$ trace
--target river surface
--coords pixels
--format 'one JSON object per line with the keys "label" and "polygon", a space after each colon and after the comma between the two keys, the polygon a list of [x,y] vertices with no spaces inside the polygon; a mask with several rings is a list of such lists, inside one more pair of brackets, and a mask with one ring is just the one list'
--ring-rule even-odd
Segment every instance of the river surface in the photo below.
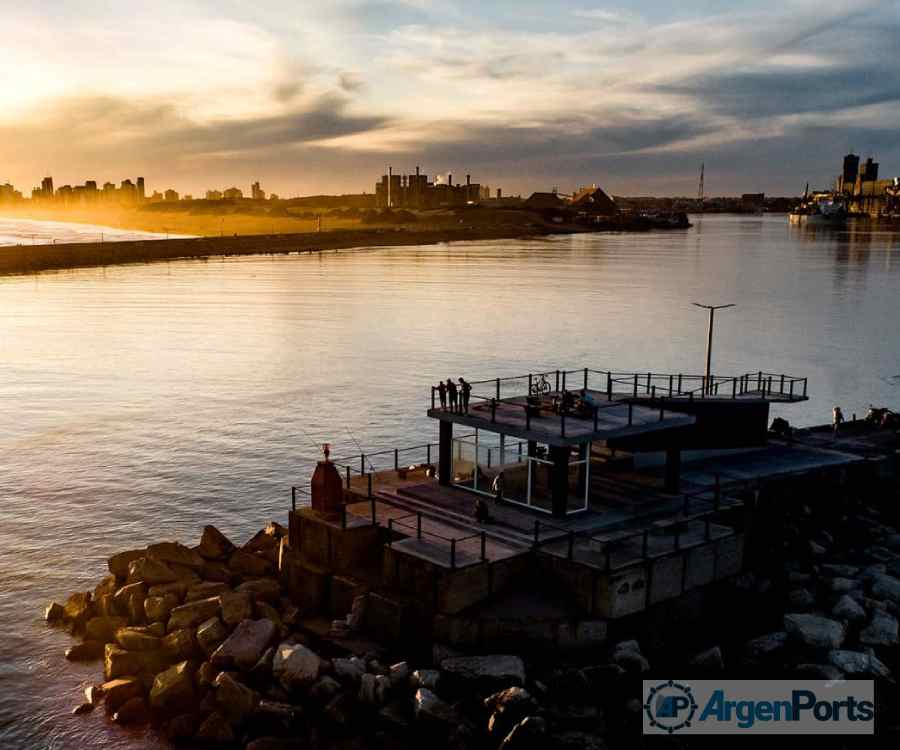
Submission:
{"label": "river surface", "polygon": [[26,245],[137,240],[186,237],[190,235],[167,234],[121,229],[99,225],[79,223],[13,218],[0,216],[0,246]]}
{"label": "river surface", "polygon": [[42,607],[99,581],[110,553],[167,538],[195,544],[203,525],[213,522],[241,543],[271,518],[286,522],[291,483],[306,483],[322,441],[345,455],[436,439],[436,431],[425,416],[430,384],[448,376],[474,379],[561,367],[701,372],[704,359],[707,315],[691,302],[737,304],[717,315],[713,372],[725,374],[763,369],[809,377],[810,402],[782,408],[795,425],[827,422],[835,403],[849,416],[873,402],[900,408],[900,234],[863,228],[823,233],[789,227],[784,216],[704,216],[685,232],[580,235],[540,239],[333,252],[313,255],[178,262],[0,278],[0,748],[157,747],[153,734],[128,734],[105,723],[101,711],[86,717],[69,716],[84,686],[101,675],[97,665],[74,667],[62,658],[71,638],[41,623]]}

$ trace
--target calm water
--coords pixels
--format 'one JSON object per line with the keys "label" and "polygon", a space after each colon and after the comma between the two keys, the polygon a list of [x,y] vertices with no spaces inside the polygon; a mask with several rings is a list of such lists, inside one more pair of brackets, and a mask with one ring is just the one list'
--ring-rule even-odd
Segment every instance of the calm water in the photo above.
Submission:
{"label": "calm water", "polygon": [[[900,407],[900,235],[884,232],[811,233],[789,228],[784,217],[705,217],[686,233],[603,235],[332,253],[312,256],[173,263],[0,279],[0,662],[0,748],[122,747],[123,733],[104,724],[101,711],[90,717],[69,717],[84,684],[99,677],[97,667],[73,667],[62,659],[70,638],[41,624],[42,606],[102,577],[108,554],[168,537],[192,543],[208,521],[243,541],[271,517],[285,522],[291,483],[306,481],[320,442],[330,440],[341,455],[402,445],[436,437],[424,411],[432,381],[461,374],[471,379],[560,367],[632,368],[699,372],[703,364],[706,317],[691,301],[738,303],[718,316],[714,370],[725,374],[762,368],[809,377],[812,400],[783,412],[794,423],[825,422],[835,402],[848,414],[862,412],[870,401]],[[134,747],[156,747],[154,737],[135,735]]]}
{"label": "calm water", "polygon": [[109,241],[121,241],[164,238],[169,237],[185,237],[189,235],[163,234],[131,230],[125,230],[99,225],[0,217],[0,246]]}

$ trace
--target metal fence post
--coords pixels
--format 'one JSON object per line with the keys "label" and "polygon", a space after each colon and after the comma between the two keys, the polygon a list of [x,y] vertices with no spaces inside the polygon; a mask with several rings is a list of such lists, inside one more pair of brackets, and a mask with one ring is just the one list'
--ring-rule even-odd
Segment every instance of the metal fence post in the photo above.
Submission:
{"label": "metal fence post", "polygon": [[566,417],[565,412],[562,412],[560,416],[561,416],[561,437],[565,437],[566,432],[565,431],[566,421]]}
{"label": "metal fence post", "polygon": [[803,381],[803,397],[806,398],[807,394],[807,388],[808,378],[804,378]]}
{"label": "metal fence post", "polygon": [[499,376],[496,380],[496,398],[499,402],[500,398],[500,380]]}
{"label": "metal fence post", "polygon": [[431,445],[430,443],[426,445],[426,462],[429,466],[431,463]]}
{"label": "metal fence post", "polygon": [[559,392],[560,388],[559,389],[560,383],[560,371],[557,369],[555,372],[555,392]]}
{"label": "metal fence post", "polygon": [[566,385],[566,372],[564,369],[562,372],[562,391],[566,391],[567,390]]}
{"label": "metal fence post", "polygon": [[610,402],[612,399],[612,383],[611,372],[607,371],[607,398]]}
{"label": "metal fence post", "polygon": [[679,395],[682,393],[682,384],[683,376],[680,372],[678,376],[677,387],[677,391]]}
{"label": "metal fence post", "polygon": [[634,374],[633,383],[633,397],[637,398],[638,392],[638,377],[637,373]]}
{"label": "metal fence post", "polygon": [[583,383],[583,389],[586,390],[588,389],[588,368],[584,368],[583,376],[584,374]]}
{"label": "metal fence post", "polygon": [[361,474],[365,474],[365,454],[363,453],[360,457],[360,472]]}
{"label": "metal fence post", "polygon": [[351,469],[349,465],[348,464],[345,468],[346,480],[346,488],[348,489],[350,488],[351,480]]}
{"label": "metal fence post", "polygon": [[296,487],[292,485],[291,489],[292,501],[292,510],[296,512]]}
{"label": "metal fence post", "polygon": [[432,386],[431,389],[431,406],[432,410],[434,410],[436,406],[435,399],[435,390],[436,390],[434,386]]}
{"label": "metal fence post", "polygon": [[491,399],[491,419],[492,423],[496,423],[496,417],[497,399]]}
{"label": "metal fence post", "polygon": [[399,449],[394,448],[394,468],[396,472],[399,468]]}

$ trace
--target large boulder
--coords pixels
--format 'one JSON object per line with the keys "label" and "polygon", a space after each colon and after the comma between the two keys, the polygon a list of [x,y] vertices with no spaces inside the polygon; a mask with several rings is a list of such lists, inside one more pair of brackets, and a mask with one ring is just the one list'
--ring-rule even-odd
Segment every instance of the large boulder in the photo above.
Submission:
{"label": "large boulder", "polygon": [[131,561],[128,566],[128,574],[127,583],[143,582],[150,586],[158,584],[170,583],[179,579],[168,565],[156,559],[144,556]]}
{"label": "large boulder", "polygon": [[156,675],[149,696],[150,704],[153,709],[169,716],[184,712],[195,701],[194,672],[190,661],[183,661]]}
{"label": "large boulder", "polygon": [[193,585],[186,591],[185,601],[189,602],[221,595],[229,591],[230,589],[227,583],[215,581],[209,581]]}
{"label": "large boulder", "polygon": [[195,739],[204,742],[216,744],[229,744],[234,742],[235,736],[231,725],[227,719],[218,711],[213,711],[203,722],[195,735]]}
{"label": "large boulder", "polygon": [[612,662],[622,667],[628,674],[641,674],[650,670],[650,666],[648,661],[641,652],[639,643],[635,640],[627,640],[619,643],[614,647],[610,657]]}
{"label": "large boulder", "polygon": [[386,675],[366,673],[361,677],[358,696],[361,703],[378,707],[382,706],[386,703],[389,696],[390,688],[390,681]]}
{"label": "large boulder", "polygon": [[128,624],[127,619],[122,617],[114,617],[102,616],[89,619],[85,626],[85,638],[103,643],[109,643],[116,641],[116,631]]}
{"label": "large boulder", "polygon": [[170,593],[175,596],[178,604],[183,603],[188,586],[184,581],[176,581],[171,583],[159,584],[148,587],[147,595],[155,597],[158,596],[165,596]]}
{"label": "large boulder", "polygon": [[144,602],[148,594],[148,586],[143,582],[134,583],[126,585],[117,590],[113,597],[114,603],[118,611],[127,616],[131,624],[138,624],[143,621],[145,616],[144,609]]}
{"label": "large boulder", "polygon": [[179,598],[173,593],[169,593],[159,596],[149,596],[144,600],[143,607],[147,621],[152,622],[166,622],[168,619],[173,609],[179,606]]}
{"label": "large boulder", "polygon": [[97,641],[88,640],[81,643],[75,644],[67,649],[65,653],[65,658],[70,661],[75,662],[87,662],[96,660],[104,656],[105,648],[105,643]]}
{"label": "large boulder", "polygon": [[719,646],[714,646],[693,656],[689,661],[689,665],[707,673],[719,672],[723,671],[725,667],[721,650]]}
{"label": "large boulder", "polygon": [[870,646],[893,646],[898,644],[898,622],[897,618],[886,612],[876,610],[873,614],[871,622],[860,632],[859,639],[860,643]]}
{"label": "large boulder", "polygon": [[358,685],[362,676],[366,671],[366,665],[363,659],[354,656],[349,658],[336,658],[332,660],[335,677],[340,681],[354,685]]}
{"label": "large boulder", "polygon": [[69,596],[63,610],[63,617],[65,621],[71,624],[77,629],[83,627],[93,614],[92,601],[92,596],[91,592],[76,592]]}
{"label": "large boulder", "polygon": [[171,611],[167,627],[167,631],[171,633],[176,630],[189,627],[195,627],[207,620],[219,614],[220,604],[218,596],[195,601],[176,607]]}
{"label": "large boulder", "polygon": [[235,576],[228,568],[226,562],[211,560],[207,560],[203,568],[199,573],[203,580],[209,582],[221,582],[230,585]]}
{"label": "large boulder", "polygon": [[789,636],[795,638],[810,648],[826,650],[838,649],[844,641],[846,629],[843,623],[816,615],[799,613],[784,615],[784,627]]}
{"label": "large boulder", "polygon": [[198,626],[196,633],[196,638],[199,645],[203,652],[208,656],[214,652],[228,636],[228,632],[225,626],[217,616],[205,621]]}
{"label": "large boulder", "polygon": [[166,564],[175,564],[197,570],[202,569],[204,564],[204,558],[197,552],[177,542],[162,542],[151,545],[147,548],[147,555]]}
{"label": "large boulder", "polygon": [[196,658],[200,655],[201,651],[197,642],[192,628],[182,628],[165,635],[161,642],[163,650],[174,660],[179,661]]}
{"label": "large boulder", "polygon": [[273,569],[272,563],[263,557],[241,550],[237,550],[230,555],[228,563],[229,570],[238,575],[249,577],[260,577],[265,576],[271,573]]}
{"label": "large boulder", "polygon": [[436,725],[445,729],[454,728],[460,724],[460,716],[452,707],[426,688],[419,688],[415,693],[413,705],[416,720],[426,724]]}
{"label": "large boulder", "polygon": [[251,715],[259,704],[260,698],[258,694],[235,679],[230,672],[222,672],[217,677],[214,683],[216,690],[216,702],[223,714],[234,724],[241,724]]}
{"label": "large boulder", "polygon": [[239,593],[247,593],[253,601],[261,600],[266,601],[272,604],[277,604],[281,596],[281,587],[277,580],[273,578],[259,578],[259,579],[248,581],[237,586],[235,591]]}
{"label": "large boulder", "polygon": [[216,668],[225,670],[235,668],[245,671],[252,669],[260,659],[276,635],[276,630],[273,623],[269,619],[252,620],[246,619],[238,625],[231,634],[212,654],[210,660]]}
{"label": "large boulder", "polygon": [[882,662],[873,655],[849,650],[835,650],[828,653],[828,662],[834,666],[849,677],[874,678],[883,678],[892,680],[891,672]]}
{"label": "large boulder", "polygon": [[149,712],[143,696],[132,698],[126,702],[114,713],[112,718],[113,722],[120,724],[135,724],[148,722],[150,718]]}
{"label": "large boulder", "polygon": [[163,646],[160,637],[150,634],[146,628],[132,627],[121,627],[116,631],[115,638],[116,642],[124,649],[132,651],[154,651],[159,649]]}
{"label": "large boulder", "polygon": [[104,697],[107,710],[113,712],[126,702],[135,697],[142,697],[145,691],[144,684],[136,677],[130,676],[110,680],[102,684],[101,688],[101,692]]}
{"label": "large boulder", "polygon": [[44,614],[44,618],[47,623],[56,623],[64,619],[65,610],[63,606],[56,602],[52,602],[46,609]]}
{"label": "large boulder", "polygon": [[875,575],[872,580],[871,594],[873,598],[891,601],[900,605],[900,579],[887,575]]}
{"label": "large boulder", "polygon": [[273,675],[281,684],[287,690],[301,689],[313,684],[319,677],[322,661],[317,654],[305,646],[298,644],[285,642],[280,644],[276,650],[273,662]]}
{"label": "large boulder", "polygon": [[447,658],[440,663],[445,676],[452,682],[491,691],[513,686],[522,686],[525,681],[525,667],[522,659],[514,655],[488,655],[484,656],[466,656]]}
{"label": "large boulder", "polygon": [[[538,716],[528,716],[514,726],[499,746],[498,750],[539,750],[546,746],[545,736],[547,732],[547,725],[546,720]],[[586,743],[580,747],[585,750],[589,747]]]}
{"label": "large boulder", "polygon": [[111,556],[108,560],[108,567],[112,575],[121,580],[127,577],[129,573],[129,565],[132,561],[145,556],[146,551],[142,549],[140,550],[131,550],[120,552]]}
{"label": "large boulder", "polygon": [[226,592],[219,596],[221,607],[221,616],[226,625],[233,628],[243,621],[252,618],[253,614],[253,601],[251,595],[246,592]]}
{"label": "large boulder", "polygon": [[199,555],[208,560],[218,560],[228,555],[235,549],[235,545],[221,532],[215,526],[207,525],[204,528],[199,546],[196,549]]}
{"label": "large boulder", "polygon": [[538,707],[531,695],[522,687],[512,687],[490,695],[484,702],[485,711],[489,714],[488,731],[491,735],[497,738],[504,738],[512,729],[517,724]]}
{"label": "large boulder", "polygon": [[832,609],[831,613],[835,619],[851,623],[863,622],[866,618],[866,614],[865,610],[854,598],[846,594],[841,596]]}
{"label": "large boulder", "polygon": [[171,658],[163,651],[128,651],[115,644],[106,644],[104,658],[104,674],[106,680],[112,680],[124,676],[131,676],[143,673],[155,674],[163,670],[171,664]]}
{"label": "large boulder", "polygon": [[779,631],[757,637],[748,641],[744,645],[744,654],[746,659],[753,663],[768,661],[773,660],[786,648],[788,635],[785,631]]}

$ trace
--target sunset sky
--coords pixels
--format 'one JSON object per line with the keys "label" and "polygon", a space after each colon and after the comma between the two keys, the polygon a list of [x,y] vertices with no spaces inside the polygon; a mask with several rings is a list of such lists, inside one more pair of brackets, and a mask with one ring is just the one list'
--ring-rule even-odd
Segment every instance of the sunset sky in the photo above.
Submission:
{"label": "sunset sky", "polygon": [[597,182],[618,194],[695,194],[699,165],[705,160],[708,195],[760,190],[772,194],[798,194],[806,181],[824,186],[837,172],[842,154],[851,149],[881,161],[883,177],[900,173],[900,1],[790,0],[743,2],[640,0],[616,5],[585,0],[329,0],[315,3],[292,0],[156,0],[150,4],[92,0],[4,0],[0,6],[2,85],[0,89],[0,182],[11,181],[26,193],[47,173],[58,183],[145,176],[150,190],[171,187],[194,194],[235,184],[246,191],[252,178],[282,195],[369,190],[387,164],[411,172],[418,162],[428,174],[472,174],[473,178],[512,193]]}

